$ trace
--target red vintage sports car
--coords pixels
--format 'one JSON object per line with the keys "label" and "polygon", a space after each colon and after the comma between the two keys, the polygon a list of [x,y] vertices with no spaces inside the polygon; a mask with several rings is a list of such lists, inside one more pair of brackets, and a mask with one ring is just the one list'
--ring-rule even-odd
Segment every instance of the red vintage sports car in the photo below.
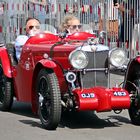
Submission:
{"label": "red vintage sports car", "polygon": [[[121,49],[117,48],[110,50],[107,46],[97,43],[97,39],[95,35],[89,33],[83,32],[78,32],[80,33],[75,33],[64,38],[60,38],[59,36],[53,34],[47,33],[41,33],[35,36],[29,38],[26,43],[22,48],[22,51],[20,59],[18,63],[14,63],[13,58],[6,47],[2,45],[0,48],[0,106],[1,110],[5,111],[9,111],[11,109],[14,97],[19,101],[32,103],[32,111],[39,114],[39,117],[44,127],[49,130],[56,129],[59,123],[61,118],[61,114],[66,110],[85,111],[94,110],[98,112],[127,109],[131,110],[129,115],[132,116],[135,111],[135,107],[131,101],[139,99],[139,96],[133,96],[134,92],[129,92],[123,88],[117,87],[110,88],[110,71],[113,69],[122,69],[126,60],[126,56],[125,52]],[[133,122],[136,120],[140,120],[140,115],[137,115],[137,117],[131,117]],[[140,121],[135,121],[139,123]]]}

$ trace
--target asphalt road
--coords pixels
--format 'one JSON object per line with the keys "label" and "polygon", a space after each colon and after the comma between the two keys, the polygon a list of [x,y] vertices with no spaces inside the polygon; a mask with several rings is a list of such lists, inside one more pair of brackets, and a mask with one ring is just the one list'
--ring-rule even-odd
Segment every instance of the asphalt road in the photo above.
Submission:
{"label": "asphalt road", "polygon": [[[14,105],[11,112],[0,112],[0,140],[57,140],[110,140],[139,140],[140,134],[140,126],[136,126],[132,125],[128,114],[127,110],[123,110],[121,114],[115,114],[113,111],[109,112],[102,113],[90,112],[82,112],[74,114],[70,113],[62,115],[62,119],[58,127],[55,131],[50,131],[43,129],[38,118],[32,114],[31,109],[29,104],[20,103],[18,102],[14,102]],[[114,78],[112,78],[112,83],[113,85],[116,80],[114,79],[122,80],[122,77],[114,76]]]}

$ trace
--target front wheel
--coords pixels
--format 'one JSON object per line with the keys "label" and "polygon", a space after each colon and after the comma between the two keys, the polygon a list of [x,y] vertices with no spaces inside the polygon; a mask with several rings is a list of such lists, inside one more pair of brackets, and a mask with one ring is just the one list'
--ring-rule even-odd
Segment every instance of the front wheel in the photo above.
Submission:
{"label": "front wheel", "polygon": [[2,66],[0,66],[0,110],[5,111],[10,111],[11,107],[12,107],[13,99],[13,91],[12,80],[4,75],[3,73]]}
{"label": "front wheel", "polygon": [[39,73],[37,79],[37,87],[38,105],[38,111],[40,119],[43,125],[46,129],[51,130],[56,129],[60,121],[61,115],[61,98],[60,91],[57,78],[54,72],[51,70],[42,69]]}
{"label": "front wheel", "polygon": [[131,91],[131,93],[135,96],[131,98],[133,99],[132,100],[131,105],[129,111],[129,115],[131,119],[131,122],[135,125],[140,125],[140,79],[136,79],[138,80],[134,80],[134,82],[133,82],[135,86],[135,88],[133,87]]}

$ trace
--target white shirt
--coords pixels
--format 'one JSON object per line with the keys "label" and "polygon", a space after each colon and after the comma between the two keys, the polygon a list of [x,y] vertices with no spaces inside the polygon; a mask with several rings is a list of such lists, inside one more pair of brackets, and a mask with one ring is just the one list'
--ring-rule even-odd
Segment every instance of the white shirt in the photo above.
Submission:
{"label": "white shirt", "polygon": [[16,57],[18,61],[20,59],[21,51],[22,51],[22,47],[26,42],[28,40],[28,36],[24,35],[20,35],[16,38],[15,43]]}

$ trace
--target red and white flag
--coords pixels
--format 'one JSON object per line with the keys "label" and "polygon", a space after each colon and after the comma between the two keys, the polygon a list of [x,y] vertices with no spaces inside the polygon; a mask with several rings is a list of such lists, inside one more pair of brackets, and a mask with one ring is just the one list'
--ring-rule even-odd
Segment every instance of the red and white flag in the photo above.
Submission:
{"label": "red and white flag", "polygon": [[0,4],[0,14],[1,16],[4,12],[4,9],[3,4]]}

